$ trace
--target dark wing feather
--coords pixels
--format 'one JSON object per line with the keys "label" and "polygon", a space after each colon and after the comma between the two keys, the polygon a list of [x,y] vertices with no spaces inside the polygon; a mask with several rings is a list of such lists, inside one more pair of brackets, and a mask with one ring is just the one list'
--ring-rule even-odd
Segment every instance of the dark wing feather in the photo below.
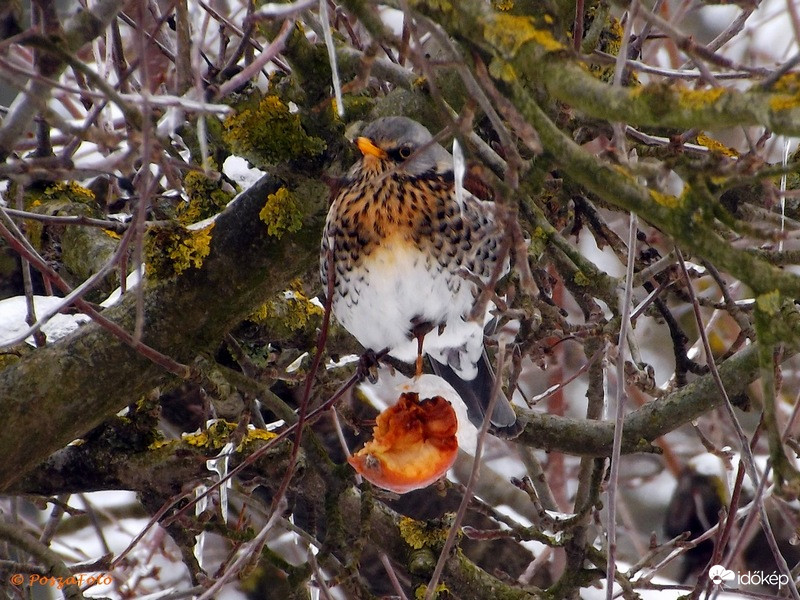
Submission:
{"label": "dark wing feather", "polygon": [[[476,378],[469,381],[460,378],[452,368],[429,357],[434,373],[449,383],[456,391],[466,404],[470,421],[480,429],[483,422],[493,389],[495,379],[485,350],[477,364],[478,370]],[[521,433],[522,428],[510,403],[501,388],[492,414],[490,431],[499,437],[513,438]]]}

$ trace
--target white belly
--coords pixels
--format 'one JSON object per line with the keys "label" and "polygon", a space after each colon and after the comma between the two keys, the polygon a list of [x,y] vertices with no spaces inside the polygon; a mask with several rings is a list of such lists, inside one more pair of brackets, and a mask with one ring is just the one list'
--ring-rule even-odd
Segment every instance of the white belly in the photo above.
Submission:
{"label": "white belly", "polygon": [[424,322],[446,325],[440,335],[436,326],[425,338],[423,350],[437,360],[458,368],[465,379],[474,378],[475,365],[482,351],[483,341],[483,324],[464,321],[473,306],[475,285],[465,279],[443,272],[439,265],[410,244],[394,243],[381,247],[370,256],[369,269],[363,268],[350,273],[349,291],[345,297],[337,295],[333,306],[334,313],[345,328],[353,334],[365,348],[378,351],[388,348],[392,356],[406,362],[413,362],[417,356],[417,341],[410,336],[413,323]]}

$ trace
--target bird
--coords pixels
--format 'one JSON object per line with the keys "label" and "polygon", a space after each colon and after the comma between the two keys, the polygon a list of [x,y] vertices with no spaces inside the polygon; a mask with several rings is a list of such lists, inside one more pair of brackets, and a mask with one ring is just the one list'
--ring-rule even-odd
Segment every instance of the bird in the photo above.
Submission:
{"label": "bird", "polygon": [[[368,351],[385,352],[404,363],[417,363],[417,376],[421,374],[421,355],[427,354],[434,372],[453,386],[467,406],[469,419],[480,428],[494,387],[494,377],[484,346],[484,321],[469,318],[482,285],[488,283],[497,264],[502,261],[502,273],[508,272],[508,258],[501,256],[502,237],[506,234],[497,204],[479,199],[463,188],[457,194],[453,156],[435,140],[427,128],[408,117],[381,117],[367,124],[355,142],[361,156],[335,188],[321,242],[320,270],[323,286],[327,285],[330,260],[333,268],[332,314]],[[491,431],[496,435],[513,438],[521,429],[511,404],[500,389],[491,418]]]}

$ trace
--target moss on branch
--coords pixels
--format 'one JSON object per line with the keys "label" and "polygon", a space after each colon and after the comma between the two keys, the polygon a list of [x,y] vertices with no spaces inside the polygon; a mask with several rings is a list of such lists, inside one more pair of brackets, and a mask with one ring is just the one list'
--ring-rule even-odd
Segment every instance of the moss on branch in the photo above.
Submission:
{"label": "moss on branch", "polygon": [[573,180],[612,205],[633,212],[671,236],[682,246],[694,254],[704,258],[743,281],[757,292],[762,293],[777,289],[788,296],[800,297],[800,277],[780,269],[751,253],[731,247],[717,231],[714,221],[718,208],[703,181],[698,178],[688,186],[680,198],[657,193],[638,183],[634,176],[617,165],[612,165],[585,151],[552,122],[519,82],[512,85],[513,99],[522,113],[536,129],[546,150]]}
{"label": "moss on branch", "polygon": [[[304,184],[305,193],[297,198],[303,224],[301,230],[285,234],[279,242],[266,234],[265,224],[257,217],[268,194],[277,191],[280,182],[267,176],[245,192],[216,219],[209,254],[199,268],[192,268],[173,278],[152,284],[145,289],[143,342],[178,361],[190,363],[197,354],[217,345],[224,334],[269,298],[288,287],[291,281],[316,266],[320,233],[323,227],[327,195],[323,184]],[[4,488],[53,453],[159,385],[172,380],[171,375],[93,322],[53,345],[37,350],[0,372],[0,410],[4,416],[6,433],[0,440],[0,452],[6,458],[0,465],[0,490]],[[130,332],[135,322],[135,297],[131,293],[117,305],[103,314]]]}
{"label": "moss on branch", "polygon": [[[796,89],[796,81],[790,78],[774,91],[766,91],[756,85],[745,91],[728,88],[716,88],[709,90],[690,90],[673,85],[654,84],[638,87],[615,87],[594,77],[567,48],[566,38],[552,26],[554,20],[544,17],[513,16],[492,9],[491,5],[480,0],[469,0],[460,3],[457,11],[443,10],[440,2],[416,2],[415,8],[438,23],[453,36],[506,62],[502,71],[507,81],[513,79],[526,85],[544,89],[554,98],[593,117],[609,121],[620,121],[638,126],[664,127],[682,130],[695,128],[710,129],[738,126],[761,125],[776,133],[791,135],[800,135],[800,96]],[[499,66],[492,71],[498,73]]]}
{"label": "moss on branch", "polygon": [[[30,474],[14,483],[8,492],[48,495],[64,492],[115,489],[130,489],[151,498],[169,498],[179,494],[187,481],[198,481],[209,476],[205,461],[218,453],[217,445],[193,444],[185,440],[172,442],[157,449],[115,447],[113,453],[98,445],[71,446],[63,449]],[[302,499],[309,512],[314,514],[335,513],[345,549],[365,534],[363,528],[368,522],[369,534],[365,544],[379,547],[393,561],[403,564],[408,560],[409,546],[403,533],[403,517],[381,502],[368,502],[367,497],[338,477],[332,478],[328,461],[311,461],[301,449],[298,467],[288,493]],[[501,598],[533,598],[542,597],[532,588],[523,590],[501,581],[480,568],[461,552],[457,550],[448,562],[443,575],[443,582],[460,597]],[[276,493],[288,463],[291,444],[287,439],[279,442],[256,439],[231,455],[231,468],[236,467],[253,452],[270,445],[259,459],[246,467],[240,474],[243,479],[255,478],[271,493]],[[100,463],[86,455],[110,456],[111,460]],[[332,483],[342,488],[334,494],[328,487]],[[313,522],[304,523],[300,526],[313,527]],[[334,552],[342,557],[345,550]],[[86,469],[87,463],[97,467]]]}
{"label": "moss on branch", "polygon": [[[719,405],[723,400],[711,375],[707,374],[664,397],[644,405],[626,416],[623,437],[623,453],[655,450],[650,444],[659,437],[696,418]],[[525,430],[516,440],[535,447],[587,456],[610,456],[613,438],[613,422],[580,420],[529,411],[521,411],[520,418],[526,422]],[[746,392],[747,386],[759,376],[758,343],[747,347],[721,364],[719,370],[728,395],[735,404]]]}

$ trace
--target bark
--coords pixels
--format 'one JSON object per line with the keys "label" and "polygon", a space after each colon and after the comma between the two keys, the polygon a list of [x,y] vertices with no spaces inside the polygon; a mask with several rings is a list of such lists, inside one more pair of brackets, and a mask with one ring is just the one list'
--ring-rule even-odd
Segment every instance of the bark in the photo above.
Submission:
{"label": "bark", "polygon": [[[230,328],[239,322],[270,296],[287,288],[290,281],[314,266],[325,213],[325,189],[320,183],[311,188],[320,192],[300,199],[304,226],[297,232],[278,239],[267,235],[267,227],[258,217],[268,194],[275,191],[281,183],[267,176],[244,193],[219,216],[212,231],[211,252],[200,269],[187,271],[172,280],[148,284],[145,289],[145,318],[143,342],[180,362],[189,363],[199,353],[213,348]],[[6,457],[0,466],[0,490],[50,455],[157,386],[170,382],[174,377],[93,322],[52,346],[37,350],[0,373],[0,412],[5,415],[4,434],[0,439],[0,455]],[[132,332],[135,316],[135,296],[131,292],[116,306],[104,312],[105,316]]]}

